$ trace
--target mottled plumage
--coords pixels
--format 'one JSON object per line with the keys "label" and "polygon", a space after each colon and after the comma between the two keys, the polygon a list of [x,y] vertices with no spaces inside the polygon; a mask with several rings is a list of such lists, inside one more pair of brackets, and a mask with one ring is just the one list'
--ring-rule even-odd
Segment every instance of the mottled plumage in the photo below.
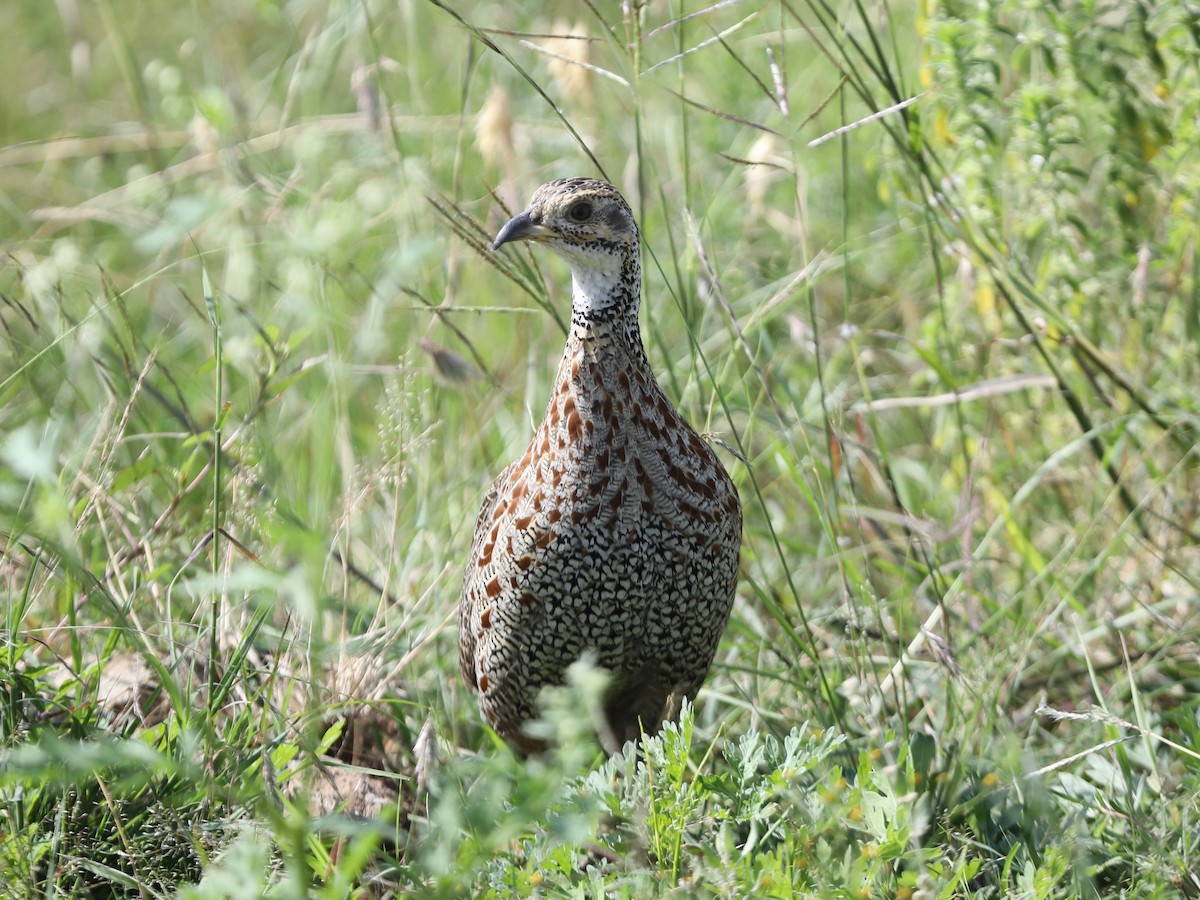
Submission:
{"label": "mottled plumage", "polygon": [[542,749],[521,728],[534,714],[539,689],[564,682],[566,668],[589,650],[612,675],[600,737],[610,751],[639,736],[639,725],[651,734],[678,712],[683,697],[694,698],[708,670],[729,615],[737,579],[742,516],[735,486],[711,449],[683,419],[660,388],[648,364],[637,322],[641,288],[639,233],[629,206],[611,184],[577,177],[539,187],[527,210],[503,226],[494,247],[516,240],[539,241],[568,262],[573,275],[572,326],[545,415],[523,456],[502,471],[487,493],[478,518],[460,600],[460,659],[465,682],[478,693],[482,715],[495,730],[523,753]]}

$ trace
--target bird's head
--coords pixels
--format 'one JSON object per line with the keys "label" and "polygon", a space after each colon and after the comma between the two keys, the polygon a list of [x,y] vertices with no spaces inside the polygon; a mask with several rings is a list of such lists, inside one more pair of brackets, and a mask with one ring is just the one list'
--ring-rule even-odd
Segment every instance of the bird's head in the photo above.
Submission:
{"label": "bird's head", "polygon": [[605,267],[601,261],[605,257],[619,257],[638,252],[638,231],[631,209],[618,191],[607,182],[588,178],[571,178],[548,182],[537,189],[526,210],[510,220],[497,235],[492,248],[497,250],[505,243],[519,240],[540,241],[575,268],[575,264]]}
{"label": "bird's head", "polygon": [[626,331],[635,331],[641,288],[639,234],[631,209],[619,192],[607,182],[586,178],[571,178],[550,182],[537,189],[526,210],[513,218],[500,230],[493,244],[494,250],[512,241],[525,240],[541,243],[568,263],[573,275],[572,324],[585,331],[620,319],[627,324]]}
{"label": "bird's head", "polygon": [[631,343],[636,335],[638,306],[642,292],[642,263],[634,213],[616,188],[604,181],[590,178],[567,178],[549,182],[535,190],[527,210],[514,217],[501,229],[492,246],[495,250],[511,241],[537,241],[564,259],[571,269],[571,324],[585,333],[608,323],[623,322]]}

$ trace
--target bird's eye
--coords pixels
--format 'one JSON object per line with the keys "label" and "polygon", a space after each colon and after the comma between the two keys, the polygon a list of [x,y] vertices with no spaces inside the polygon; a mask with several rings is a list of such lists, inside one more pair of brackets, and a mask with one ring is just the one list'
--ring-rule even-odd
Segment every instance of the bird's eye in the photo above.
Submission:
{"label": "bird's eye", "polygon": [[582,223],[586,222],[592,217],[593,207],[591,203],[586,201],[582,201],[573,205],[568,211],[568,215],[571,220],[577,223]]}

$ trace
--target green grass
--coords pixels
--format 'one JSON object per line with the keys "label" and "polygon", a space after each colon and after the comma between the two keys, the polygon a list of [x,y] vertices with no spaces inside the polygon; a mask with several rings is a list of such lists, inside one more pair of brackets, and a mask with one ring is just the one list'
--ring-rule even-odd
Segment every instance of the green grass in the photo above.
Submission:
{"label": "green grass", "polygon": [[[16,3],[8,13],[14,41],[0,69],[0,581],[0,896],[598,896],[1200,897],[1200,563],[1198,513],[1200,32],[1181,4],[662,4],[575,4],[558,21],[497,4],[217,2],[163,12],[121,2]],[[569,297],[567,270],[545,254],[484,248],[501,223],[545,179],[601,173],[631,199],[645,235],[645,343],[668,394],[718,444],[746,507],[742,585],[715,667],[693,710],[643,751],[605,760],[589,736],[598,680],[587,669],[547,698],[545,722],[560,744],[546,759],[518,762],[483,727],[458,673],[455,618],[460,572],[484,487],[524,447],[553,379]]]}

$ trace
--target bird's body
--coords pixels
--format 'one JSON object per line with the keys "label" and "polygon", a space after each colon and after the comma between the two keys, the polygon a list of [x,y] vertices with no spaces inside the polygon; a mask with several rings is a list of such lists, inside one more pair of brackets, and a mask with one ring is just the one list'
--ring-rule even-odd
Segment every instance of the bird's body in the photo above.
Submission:
{"label": "bird's body", "polygon": [[518,239],[543,240],[572,266],[573,284],[572,324],[546,413],[523,456],[500,473],[487,494],[478,519],[460,601],[460,658],[465,681],[478,692],[483,717],[498,733],[524,753],[541,748],[521,728],[534,715],[538,690],[564,681],[567,667],[589,652],[611,674],[601,738],[610,750],[675,716],[683,697],[693,699],[706,674],[729,615],[737,579],[742,516],[735,487],[713,452],[665,397],[647,363],[636,318],[640,299],[640,247],[631,211],[612,186],[592,179],[569,179],[542,186],[526,211],[503,228],[495,245]]}

